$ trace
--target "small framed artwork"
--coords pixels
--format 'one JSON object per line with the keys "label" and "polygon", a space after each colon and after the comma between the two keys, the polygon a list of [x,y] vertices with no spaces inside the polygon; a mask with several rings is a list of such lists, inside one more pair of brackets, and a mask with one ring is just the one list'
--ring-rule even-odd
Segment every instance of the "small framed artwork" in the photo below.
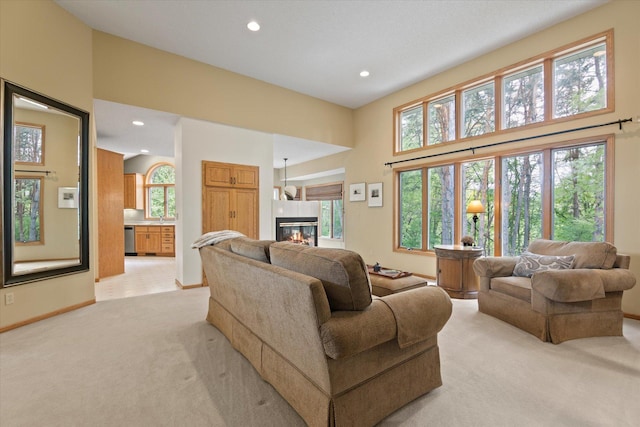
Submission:
{"label": "small framed artwork", "polygon": [[365,183],[358,183],[356,184],[351,184],[349,188],[349,200],[352,201],[362,201],[366,200],[365,185]]}
{"label": "small framed artwork", "polygon": [[369,194],[368,205],[370,207],[382,207],[382,183],[373,183],[368,185],[368,196]]}
{"label": "small framed artwork", "polygon": [[58,187],[58,208],[68,208],[73,209],[78,207],[78,189],[75,187]]}

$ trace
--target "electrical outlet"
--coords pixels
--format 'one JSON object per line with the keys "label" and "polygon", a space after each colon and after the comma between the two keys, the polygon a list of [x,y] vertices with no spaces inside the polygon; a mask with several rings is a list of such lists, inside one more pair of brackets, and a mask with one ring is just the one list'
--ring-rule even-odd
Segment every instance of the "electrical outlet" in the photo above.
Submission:
{"label": "electrical outlet", "polygon": [[9,305],[14,303],[14,293],[6,293],[5,296],[5,305]]}

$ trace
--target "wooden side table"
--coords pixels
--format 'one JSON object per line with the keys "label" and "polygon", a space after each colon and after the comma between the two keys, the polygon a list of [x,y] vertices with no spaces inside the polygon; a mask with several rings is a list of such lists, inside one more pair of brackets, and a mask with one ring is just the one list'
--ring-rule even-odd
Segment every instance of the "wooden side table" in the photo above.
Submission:
{"label": "wooden side table", "polygon": [[479,287],[478,279],[473,270],[473,262],[483,254],[482,248],[467,247],[459,245],[436,245],[434,248],[437,258],[437,285],[445,290],[451,298],[470,299],[476,299]]}

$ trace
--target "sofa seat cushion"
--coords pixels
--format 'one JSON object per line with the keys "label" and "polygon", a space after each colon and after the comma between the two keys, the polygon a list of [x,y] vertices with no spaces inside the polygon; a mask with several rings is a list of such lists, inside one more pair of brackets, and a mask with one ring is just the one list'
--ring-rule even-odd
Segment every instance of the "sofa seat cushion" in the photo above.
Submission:
{"label": "sofa seat cushion", "polygon": [[359,254],[350,250],[312,247],[285,242],[278,242],[270,245],[270,255],[272,264],[319,279],[323,285],[332,311],[341,310],[363,310],[369,306],[372,301],[370,280],[365,262]]}
{"label": "sofa seat cushion", "polygon": [[269,246],[276,241],[270,240],[256,240],[245,237],[239,237],[229,241],[231,250],[234,253],[259,261],[270,263],[270,255]]}
{"label": "sofa seat cushion", "polygon": [[542,239],[535,239],[529,246],[527,250],[532,253],[544,255],[574,255],[575,257],[573,268],[578,269],[582,268],[595,269],[611,269],[616,261],[617,255],[617,248],[608,242],[576,242],[554,241]]}
{"label": "sofa seat cushion", "polygon": [[496,277],[491,279],[490,284],[490,290],[507,295],[529,303],[531,302],[531,279],[526,277],[508,276],[506,277]]}

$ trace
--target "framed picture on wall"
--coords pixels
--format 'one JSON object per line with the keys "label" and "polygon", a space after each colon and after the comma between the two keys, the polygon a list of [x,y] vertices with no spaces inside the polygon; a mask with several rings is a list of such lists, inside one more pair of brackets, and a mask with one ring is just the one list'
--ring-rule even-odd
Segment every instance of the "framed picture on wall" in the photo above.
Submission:
{"label": "framed picture on wall", "polygon": [[365,185],[365,183],[357,183],[355,184],[351,184],[349,188],[349,200],[352,201],[362,201],[366,200]]}
{"label": "framed picture on wall", "polygon": [[382,183],[373,183],[368,185],[368,197],[369,195],[368,204],[369,207],[382,207]]}
{"label": "framed picture on wall", "polygon": [[68,208],[73,209],[78,207],[78,189],[75,187],[58,187],[58,208]]}

